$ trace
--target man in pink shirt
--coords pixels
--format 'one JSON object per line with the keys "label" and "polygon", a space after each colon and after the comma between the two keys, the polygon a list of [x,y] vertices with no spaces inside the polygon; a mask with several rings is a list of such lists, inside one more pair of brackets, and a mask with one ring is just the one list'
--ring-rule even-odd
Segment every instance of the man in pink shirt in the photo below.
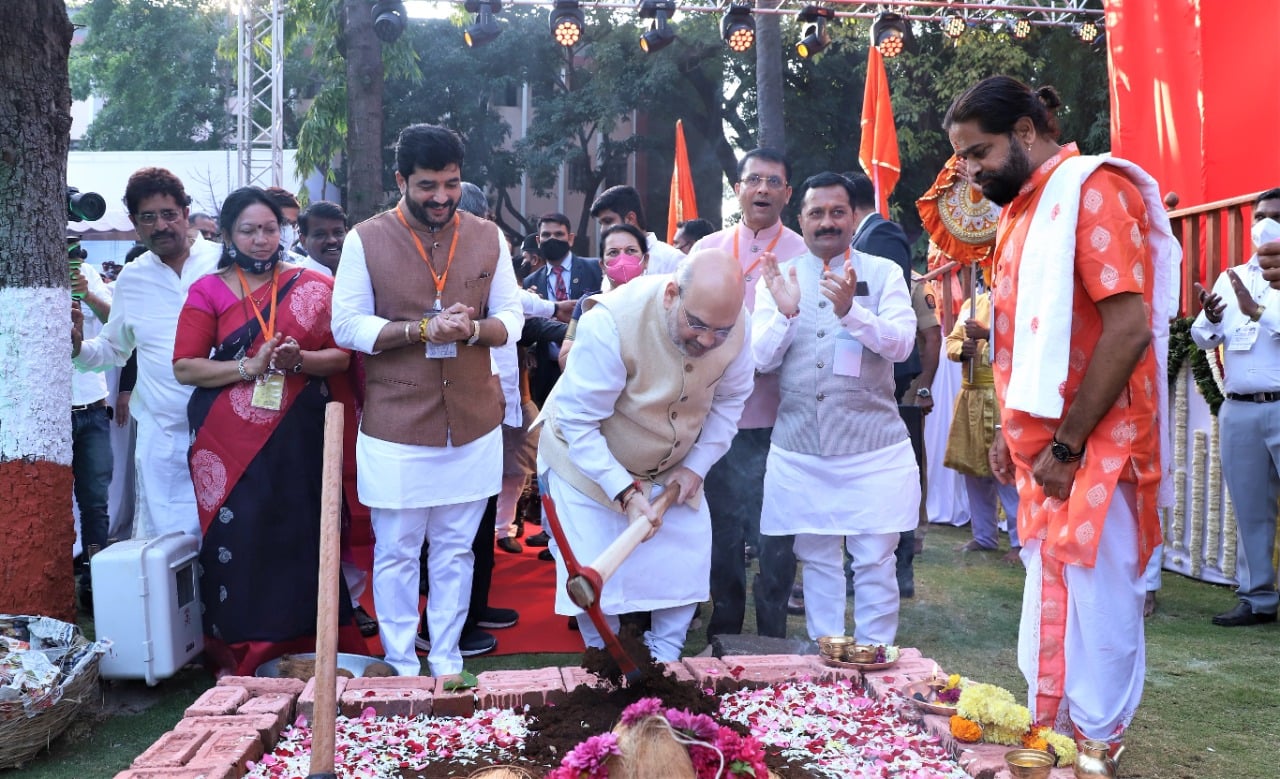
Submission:
{"label": "man in pink shirt", "polygon": [[[729,452],[709,471],[703,485],[710,511],[713,536],[710,591],[714,607],[707,633],[709,641],[715,635],[741,634],[745,615],[746,589],[745,545],[758,537],[765,464],[779,401],[779,387],[777,374],[757,374],[753,392],[747,401]],[[807,252],[803,237],[783,225],[779,216],[791,197],[790,166],[780,151],[759,147],[747,153],[739,163],[734,188],[743,214],[740,223],[700,239],[690,251],[718,248],[732,254],[742,267],[745,285],[744,304],[749,311],[754,309],[756,288],[761,275],[761,255],[771,251],[781,262]],[[759,573],[753,586],[759,635],[786,637],[787,601],[795,575],[795,560],[790,536],[759,537]]]}

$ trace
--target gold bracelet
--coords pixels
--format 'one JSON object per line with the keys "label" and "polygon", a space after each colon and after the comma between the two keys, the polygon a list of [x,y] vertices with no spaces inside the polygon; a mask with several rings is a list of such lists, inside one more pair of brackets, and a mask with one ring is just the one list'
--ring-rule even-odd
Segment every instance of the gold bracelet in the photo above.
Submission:
{"label": "gold bracelet", "polygon": [[1265,306],[1258,305],[1254,315],[1248,317],[1254,322],[1258,322],[1261,318],[1265,310]]}
{"label": "gold bracelet", "polygon": [[424,343],[428,340],[427,331],[428,319],[424,317],[419,321],[419,332],[420,342]]}

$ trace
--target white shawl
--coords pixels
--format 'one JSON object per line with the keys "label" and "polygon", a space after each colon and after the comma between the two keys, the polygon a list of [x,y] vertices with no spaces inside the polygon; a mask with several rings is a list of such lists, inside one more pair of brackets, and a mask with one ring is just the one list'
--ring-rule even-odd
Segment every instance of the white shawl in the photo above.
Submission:
{"label": "white shawl", "polygon": [[1050,176],[1030,224],[1024,245],[1018,286],[1011,373],[1005,406],[1049,419],[1061,418],[1065,401],[1058,391],[1067,378],[1072,324],[1076,232],[1082,187],[1086,179],[1102,164],[1110,165],[1128,177],[1141,193],[1149,216],[1148,243],[1153,255],[1154,278],[1152,317],[1153,345],[1157,362],[1157,386],[1162,480],[1159,495],[1159,506],[1172,506],[1171,449],[1167,371],[1169,321],[1177,314],[1182,250],[1174,236],[1155,180],[1132,162],[1113,157],[1079,156],[1065,159]]}

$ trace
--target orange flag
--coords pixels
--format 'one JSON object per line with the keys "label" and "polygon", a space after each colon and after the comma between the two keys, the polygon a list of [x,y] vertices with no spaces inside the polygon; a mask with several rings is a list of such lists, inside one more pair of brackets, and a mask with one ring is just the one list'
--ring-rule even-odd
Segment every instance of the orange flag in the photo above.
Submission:
{"label": "orange flag", "polygon": [[677,120],[675,135],[675,156],[669,196],[669,208],[667,242],[673,242],[679,223],[697,218],[697,210],[695,192],[681,120]]}
{"label": "orange flag", "polygon": [[887,77],[881,53],[874,45],[869,50],[868,68],[862,109],[859,159],[861,166],[871,179],[875,188],[878,210],[884,218],[889,218],[888,197],[896,185],[900,175],[900,159]]}

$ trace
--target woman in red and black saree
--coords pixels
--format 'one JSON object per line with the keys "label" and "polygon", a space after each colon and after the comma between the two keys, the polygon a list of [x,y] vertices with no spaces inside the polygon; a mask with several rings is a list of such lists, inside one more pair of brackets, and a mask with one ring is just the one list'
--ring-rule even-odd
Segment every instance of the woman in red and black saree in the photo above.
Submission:
{"label": "woman in red and black saree", "polygon": [[[289,652],[315,651],[324,409],[332,394],[328,381],[344,381],[350,355],[335,345],[330,330],[331,278],[284,262],[280,239],[281,212],[262,190],[249,186],[229,194],[218,220],[225,244],[219,271],[193,283],[178,322],[173,369],[179,382],[196,386],[187,409],[193,437],[189,457],[203,537],[199,561],[207,660],[219,672],[250,676],[261,663]],[[364,654],[365,644],[354,623],[344,583],[339,601],[339,650]]]}

